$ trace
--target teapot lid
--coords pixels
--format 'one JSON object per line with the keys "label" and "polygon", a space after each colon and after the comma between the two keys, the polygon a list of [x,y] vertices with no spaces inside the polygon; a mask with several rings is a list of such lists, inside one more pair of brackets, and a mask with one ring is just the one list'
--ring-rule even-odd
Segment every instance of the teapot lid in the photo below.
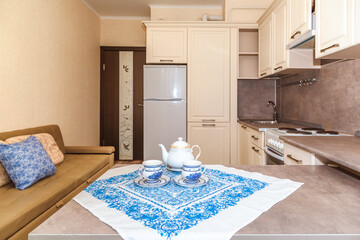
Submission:
{"label": "teapot lid", "polygon": [[178,138],[178,141],[177,141],[172,144],[171,143],[171,148],[178,148],[176,149],[183,148],[189,148],[190,146],[187,142],[183,141],[183,138],[182,137]]}

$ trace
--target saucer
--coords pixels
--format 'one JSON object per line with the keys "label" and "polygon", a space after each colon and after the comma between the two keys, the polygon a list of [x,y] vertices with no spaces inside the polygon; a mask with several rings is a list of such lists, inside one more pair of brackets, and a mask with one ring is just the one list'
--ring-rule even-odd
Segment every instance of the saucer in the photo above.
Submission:
{"label": "saucer", "polygon": [[170,182],[170,177],[165,175],[163,175],[155,182],[149,182],[145,179],[142,177],[136,177],[138,178],[134,179],[134,182],[137,186],[147,188],[153,188],[160,187],[164,186]]}
{"label": "saucer", "polygon": [[182,170],[182,168],[173,168],[168,165],[167,164],[167,169],[171,171],[177,172],[181,172]]}
{"label": "saucer", "polygon": [[178,185],[184,187],[198,187],[206,185],[209,181],[209,177],[202,175],[198,180],[194,182],[190,182],[188,181],[180,175],[179,175],[175,177],[174,176],[173,181]]}

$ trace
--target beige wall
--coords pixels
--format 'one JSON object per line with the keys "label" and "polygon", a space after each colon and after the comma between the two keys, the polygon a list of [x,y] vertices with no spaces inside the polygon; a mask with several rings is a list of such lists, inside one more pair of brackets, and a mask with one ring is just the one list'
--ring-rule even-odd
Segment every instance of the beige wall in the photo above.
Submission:
{"label": "beige wall", "polygon": [[222,16],[223,16],[223,12],[222,7],[202,8],[178,8],[152,7],[151,10],[151,20],[154,21],[164,20],[171,21],[197,21],[201,19],[203,15]]}
{"label": "beige wall", "polygon": [[146,31],[141,19],[101,19],[101,36],[100,38],[101,46],[141,46],[139,47],[145,46],[145,39]]}
{"label": "beige wall", "polygon": [[99,141],[99,100],[100,90],[99,69],[100,21],[98,17],[86,7],[81,0],[33,0],[29,1],[19,0],[0,0],[0,7],[0,127],[0,131],[5,131],[37,126],[47,124],[60,124],[66,145],[96,145]]}

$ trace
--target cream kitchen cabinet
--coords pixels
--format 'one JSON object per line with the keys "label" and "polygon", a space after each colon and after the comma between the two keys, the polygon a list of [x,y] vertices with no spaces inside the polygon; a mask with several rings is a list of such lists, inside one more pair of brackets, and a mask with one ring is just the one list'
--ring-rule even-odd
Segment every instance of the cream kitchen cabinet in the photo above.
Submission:
{"label": "cream kitchen cabinet", "polygon": [[146,50],[146,63],[160,63],[164,64],[179,63],[187,63],[187,28],[169,27],[147,27]]}
{"label": "cream kitchen cabinet", "polygon": [[[289,33],[287,39],[287,43],[291,42],[292,41],[297,37],[311,30],[312,18],[312,0],[287,0],[288,8],[288,12],[287,10]],[[338,0],[333,0],[336,1]]]}
{"label": "cream kitchen cabinet", "polygon": [[284,0],[275,1],[259,20],[259,77],[262,78],[274,74],[296,74],[309,69],[320,69],[320,61],[315,61],[313,56],[314,54],[314,49],[296,49],[286,50],[288,30],[288,20],[287,12],[289,1]]}
{"label": "cream kitchen cabinet", "polygon": [[201,155],[199,159],[202,163],[207,164],[221,164],[226,165],[230,164],[230,146],[229,142],[230,138],[230,124],[226,123],[188,123],[188,141],[191,145],[195,144],[201,146]]}
{"label": "cream kitchen cabinet", "polygon": [[360,10],[360,4],[355,0],[317,0],[316,3],[316,39],[315,37],[316,58],[345,58],[360,57],[360,48],[358,45],[355,49],[350,47],[354,46],[360,43],[360,16],[359,18]]}
{"label": "cream kitchen cabinet", "polygon": [[264,142],[264,133],[248,127],[242,124],[239,124],[239,152],[238,151],[239,157],[239,163],[242,165],[265,165]]}
{"label": "cream kitchen cabinet", "polygon": [[253,144],[251,144],[251,148],[248,150],[250,150],[249,157],[250,165],[266,165],[264,155],[264,151],[262,149],[257,146]]}
{"label": "cream kitchen cabinet", "polygon": [[189,28],[188,32],[189,38],[188,42],[189,46],[188,65],[188,121],[193,122],[229,122],[230,116],[230,99],[229,95],[230,91],[230,68],[229,64],[230,58],[230,29],[226,28]]}
{"label": "cream kitchen cabinet", "polygon": [[264,77],[269,75],[272,74],[272,39],[273,41],[272,34],[272,18],[270,14],[260,25],[259,23],[259,65],[258,63],[259,69],[259,78]]}
{"label": "cream kitchen cabinet", "polygon": [[288,59],[288,51],[286,50],[286,46],[287,40],[286,42],[287,30],[286,31],[287,24],[287,20],[286,16],[287,12],[287,6],[286,1],[282,1],[274,10],[272,13],[273,35],[273,47],[272,62],[273,72],[277,72],[283,70],[287,67]]}
{"label": "cream kitchen cabinet", "polygon": [[239,157],[238,163],[241,165],[248,165],[250,164],[250,160],[249,155],[250,151],[249,151],[251,143],[249,140],[249,132],[248,127],[241,124],[239,124],[239,129],[238,136],[239,140],[238,153],[238,159]]}
{"label": "cream kitchen cabinet", "polygon": [[318,161],[316,159],[315,154],[311,153],[287,143],[285,143],[284,146],[284,161],[285,165],[313,165],[317,164]]}

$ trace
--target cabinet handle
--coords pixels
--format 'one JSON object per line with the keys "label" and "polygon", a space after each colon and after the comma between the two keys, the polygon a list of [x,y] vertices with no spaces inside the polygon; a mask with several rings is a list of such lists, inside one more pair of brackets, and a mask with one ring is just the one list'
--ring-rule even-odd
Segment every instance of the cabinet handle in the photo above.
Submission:
{"label": "cabinet handle", "polygon": [[279,66],[279,67],[274,68],[274,70],[278,70],[283,68],[283,66]]}
{"label": "cabinet handle", "polygon": [[202,122],[215,122],[215,119],[202,119]]}
{"label": "cabinet handle", "polygon": [[247,127],[245,126],[240,126],[244,129],[247,129]]}
{"label": "cabinet handle", "polygon": [[172,60],[168,59],[170,60],[164,59],[160,59],[160,62],[173,62],[173,60]]}
{"label": "cabinet handle", "polygon": [[144,104],[138,104],[138,107],[144,107]]}
{"label": "cabinet handle", "polygon": [[260,151],[254,147],[252,147],[252,151],[253,150],[258,153]]}
{"label": "cabinet handle", "polygon": [[341,47],[340,46],[339,44],[334,44],[326,48],[320,50],[321,54],[322,53],[328,50],[329,49],[337,47]]}
{"label": "cabinet handle", "polygon": [[291,160],[292,160],[298,164],[302,164],[303,162],[304,161],[293,158],[291,154],[288,154],[287,157]]}
{"label": "cabinet handle", "polygon": [[291,37],[291,39],[294,39],[296,35],[301,34],[301,31],[298,31],[294,33]]}
{"label": "cabinet handle", "polygon": [[267,74],[266,72],[261,74],[259,75],[262,76],[263,76]]}
{"label": "cabinet handle", "polygon": [[202,124],[203,127],[215,127],[217,125],[213,124]]}
{"label": "cabinet handle", "polygon": [[258,140],[260,138],[258,138],[253,135],[251,136],[254,140]]}

